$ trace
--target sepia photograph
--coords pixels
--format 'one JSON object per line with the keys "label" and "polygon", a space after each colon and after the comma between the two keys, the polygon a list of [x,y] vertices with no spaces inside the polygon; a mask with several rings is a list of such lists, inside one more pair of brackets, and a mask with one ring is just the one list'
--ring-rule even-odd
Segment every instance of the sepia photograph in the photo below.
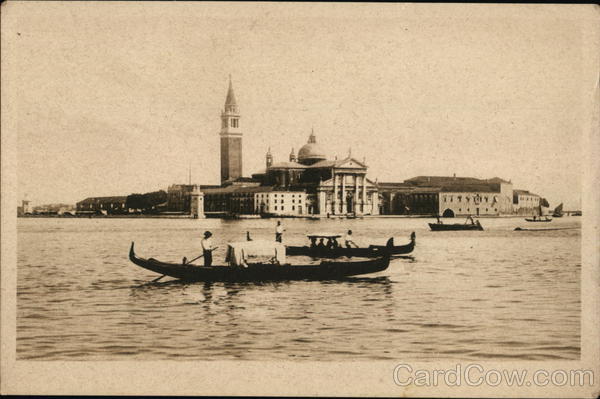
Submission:
{"label": "sepia photograph", "polygon": [[8,2],[1,4],[2,272],[1,394],[392,396],[596,397],[600,394],[599,269],[599,77],[600,10],[596,5],[222,2]]}

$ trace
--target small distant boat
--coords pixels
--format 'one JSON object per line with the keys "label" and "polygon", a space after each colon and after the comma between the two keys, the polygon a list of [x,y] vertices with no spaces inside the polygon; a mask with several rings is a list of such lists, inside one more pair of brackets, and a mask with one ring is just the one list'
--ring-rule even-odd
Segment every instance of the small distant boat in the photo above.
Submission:
{"label": "small distant boat", "polygon": [[543,218],[540,216],[539,218],[535,216],[532,218],[526,218],[524,219],[528,222],[550,222],[553,220],[547,217]]}
{"label": "small distant boat", "polygon": [[552,217],[562,217],[563,215],[563,203],[561,203],[554,209]]}
{"label": "small distant boat", "polygon": [[465,230],[482,231],[484,230],[482,226],[479,221],[474,221],[472,217],[470,216],[466,218],[466,222],[462,224],[458,223],[452,224],[445,224],[438,218],[437,223],[429,223],[429,226],[432,231],[452,231]]}
{"label": "small distant boat", "polygon": [[524,228],[518,227],[513,230],[515,231],[547,231],[566,230],[571,230],[578,229],[578,227],[569,227],[549,228]]}
{"label": "small distant boat", "polygon": [[[292,265],[285,262],[285,249],[281,243],[250,241],[251,242],[229,243],[226,261],[229,265],[215,266],[199,266],[188,263],[167,263],[152,258],[146,259],[136,256],[134,249],[134,243],[132,242],[128,258],[135,264],[143,268],[162,275],[156,281],[164,276],[168,276],[187,281],[218,282],[239,282],[301,280],[329,280],[384,271],[389,267],[390,257],[387,253],[383,253],[381,257],[374,259],[338,261],[322,261],[318,264]],[[253,255],[253,251],[257,252],[268,253],[269,260],[264,260],[253,262],[258,256]]]}

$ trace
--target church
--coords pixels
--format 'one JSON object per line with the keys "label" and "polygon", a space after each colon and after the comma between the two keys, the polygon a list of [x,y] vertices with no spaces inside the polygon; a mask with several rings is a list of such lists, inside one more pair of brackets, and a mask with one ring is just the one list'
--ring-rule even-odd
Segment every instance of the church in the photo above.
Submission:
{"label": "church", "polygon": [[[221,212],[239,214],[247,213],[283,215],[375,215],[379,213],[379,199],[376,184],[367,178],[367,165],[348,154],[344,159],[327,159],[325,152],[318,144],[314,131],[310,133],[307,143],[302,146],[296,155],[293,148],[287,162],[275,162],[270,150],[266,154],[266,169],[259,173],[254,173],[251,178],[243,177],[242,158],[242,141],[243,135],[240,122],[241,116],[230,78],[224,108],[221,114],[220,146],[221,163],[221,187],[199,186],[204,199],[204,211],[208,214]],[[301,193],[304,200],[303,206],[297,206],[296,199]],[[287,196],[295,201],[287,206],[284,202]],[[273,201],[280,201],[274,206]]]}
{"label": "church", "polygon": [[[501,178],[483,179],[451,176],[420,176],[397,183],[374,182],[367,177],[367,165],[353,157],[350,150],[345,158],[328,159],[324,150],[319,144],[314,130],[310,132],[307,141],[296,154],[293,148],[286,161],[276,161],[269,148],[265,156],[265,169],[248,177],[243,176],[242,139],[241,114],[230,77],[224,108],[221,113],[220,148],[221,184],[216,186],[175,184],[168,188],[168,210],[173,213],[186,212],[196,217],[237,215],[296,216],[314,216],[405,215],[442,215],[448,217],[469,215],[494,216],[517,213],[540,214],[539,206],[530,206],[524,210],[519,210],[525,206],[514,199],[512,183]],[[529,193],[530,201],[520,201],[528,204],[540,204],[539,196]]]}
{"label": "church", "polygon": [[351,156],[351,152],[343,159],[328,160],[325,155],[325,151],[318,145],[315,133],[312,131],[306,144],[301,147],[296,157],[293,148],[287,162],[274,162],[270,149],[266,155],[266,169],[263,173],[253,174],[253,178],[261,182],[261,185],[281,188],[292,191],[302,190],[306,193],[308,214],[317,215],[371,215],[378,214],[379,209],[377,188],[375,184],[367,178],[367,166]]}

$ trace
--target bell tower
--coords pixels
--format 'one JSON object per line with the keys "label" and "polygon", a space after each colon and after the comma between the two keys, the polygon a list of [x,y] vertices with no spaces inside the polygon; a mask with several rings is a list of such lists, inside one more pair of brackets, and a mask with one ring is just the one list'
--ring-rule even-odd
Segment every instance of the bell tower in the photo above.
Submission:
{"label": "bell tower", "polygon": [[240,117],[239,110],[236,101],[230,75],[229,80],[229,86],[224,108],[221,114],[221,120],[222,122],[220,134],[221,166],[221,183],[238,178],[242,176],[242,134],[239,123]]}
{"label": "bell tower", "polygon": [[273,163],[273,159],[269,146],[266,156],[266,167],[269,168]]}

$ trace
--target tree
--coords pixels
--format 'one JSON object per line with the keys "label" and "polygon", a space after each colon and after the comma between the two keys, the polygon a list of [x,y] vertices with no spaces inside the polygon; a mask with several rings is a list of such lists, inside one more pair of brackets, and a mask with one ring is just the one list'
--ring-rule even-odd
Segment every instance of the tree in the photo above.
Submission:
{"label": "tree", "polygon": [[158,190],[160,191],[151,192],[143,194],[144,209],[146,211],[155,209],[158,205],[163,203],[167,201],[167,193],[163,190]]}
{"label": "tree", "polygon": [[131,194],[127,196],[126,201],[126,208],[129,209],[144,209],[144,205],[145,205],[143,197],[143,195],[138,193],[134,193],[136,194]]}
{"label": "tree", "polygon": [[158,191],[145,193],[143,194],[136,193],[128,195],[126,201],[126,208],[131,209],[139,209],[143,212],[147,212],[155,209],[158,205],[163,203],[167,201],[167,194],[163,189]]}

